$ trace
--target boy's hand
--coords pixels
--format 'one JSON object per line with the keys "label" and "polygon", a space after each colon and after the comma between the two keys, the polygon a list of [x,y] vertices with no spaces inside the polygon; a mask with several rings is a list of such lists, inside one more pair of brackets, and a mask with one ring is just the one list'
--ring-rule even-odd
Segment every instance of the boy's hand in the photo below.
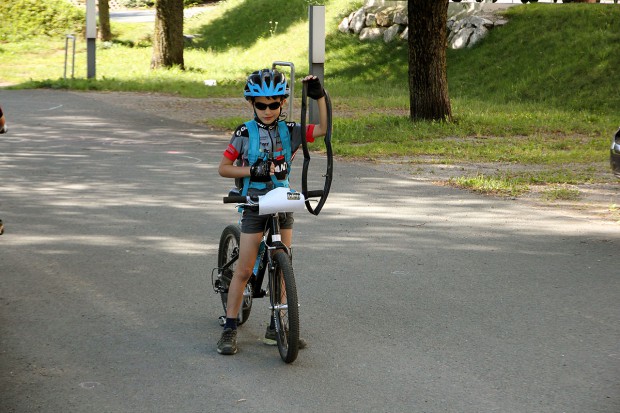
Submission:
{"label": "boy's hand", "polygon": [[250,168],[250,172],[251,180],[255,182],[267,182],[271,181],[270,175],[271,171],[271,162],[269,161],[265,162],[263,159],[258,159]]}
{"label": "boy's hand", "polygon": [[324,97],[324,91],[320,81],[317,76],[309,76],[302,80],[307,84],[307,96],[315,100],[317,100]]}

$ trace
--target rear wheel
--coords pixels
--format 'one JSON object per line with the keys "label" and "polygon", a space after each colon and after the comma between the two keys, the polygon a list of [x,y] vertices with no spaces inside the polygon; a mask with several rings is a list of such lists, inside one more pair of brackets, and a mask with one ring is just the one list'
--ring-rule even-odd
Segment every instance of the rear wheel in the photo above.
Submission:
{"label": "rear wheel", "polygon": [[275,320],[276,330],[276,338],[281,358],[287,363],[291,363],[297,358],[299,347],[299,311],[296,287],[291,261],[289,256],[283,251],[278,251],[273,255],[274,269],[275,270],[271,279],[271,300],[274,311],[273,314]]}
{"label": "rear wheel", "polygon": [[[223,230],[220,240],[218,254],[218,267],[222,267],[228,262],[239,254],[240,231],[238,225],[229,225]],[[249,281],[245,288],[241,307],[237,319],[238,326],[246,322],[249,317],[252,305],[252,287]],[[220,294],[224,312],[226,315],[229,282],[232,278],[236,266],[236,262],[225,270],[221,279],[224,290]]]}

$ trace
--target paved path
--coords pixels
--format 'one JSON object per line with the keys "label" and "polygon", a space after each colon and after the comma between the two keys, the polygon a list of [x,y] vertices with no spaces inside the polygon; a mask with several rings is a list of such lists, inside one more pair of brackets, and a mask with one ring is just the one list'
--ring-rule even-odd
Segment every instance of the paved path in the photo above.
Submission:
{"label": "paved path", "polygon": [[207,129],[94,101],[79,93],[41,90],[33,91],[0,91],[0,100],[9,117],[11,132],[0,139],[0,215],[8,226],[0,242],[0,412],[271,412],[281,410],[293,412],[620,412],[620,280],[618,276],[619,227],[566,216],[393,176],[352,163],[337,162],[333,194],[319,217],[297,214],[295,264],[301,301],[302,331],[311,344],[293,365],[283,365],[275,349],[260,343],[267,319],[266,304],[258,299],[249,322],[240,329],[240,353],[230,358],[216,354],[220,300],[211,290],[210,279],[221,229],[236,219],[234,209],[219,203],[231,183],[217,176],[216,168],[228,138]]}

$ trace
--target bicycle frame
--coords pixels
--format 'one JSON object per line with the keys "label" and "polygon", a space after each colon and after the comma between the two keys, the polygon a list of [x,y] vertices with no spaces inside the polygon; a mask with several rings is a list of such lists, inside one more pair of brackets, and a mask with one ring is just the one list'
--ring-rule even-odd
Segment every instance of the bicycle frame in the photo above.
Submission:
{"label": "bicycle frame", "polygon": [[[243,196],[231,194],[223,199],[224,203],[235,203],[238,207],[250,210],[267,217],[253,271],[243,290],[241,303],[237,315],[237,324],[241,325],[247,321],[250,315],[254,298],[264,297],[268,291],[271,316],[271,325],[275,326],[275,335],[279,353],[283,361],[290,363],[296,359],[299,348],[299,304],[293,266],[291,249],[282,242],[280,227],[280,214],[305,209],[305,198],[302,194],[290,189],[282,189],[276,188],[264,195]],[[232,267],[238,258],[241,233],[238,225],[228,225],[222,233],[218,250],[218,265],[212,273],[213,289],[220,294],[224,311],[228,315],[228,287],[233,279]],[[269,282],[266,290],[262,290],[266,270]],[[226,316],[221,316],[220,323],[225,324]],[[214,280],[214,273],[217,269],[217,278]],[[322,192],[315,196],[320,196]]]}
{"label": "bicycle frame", "polygon": [[[279,213],[273,213],[270,217],[263,232],[263,236],[256,261],[260,265],[255,265],[253,273],[248,282],[252,284],[252,298],[263,298],[266,294],[266,290],[261,290],[264,280],[265,270],[274,268],[272,257],[273,253],[278,250],[283,250],[288,256],[292,258],[291,249],[284,244],[281,240],[279,217]],[[221,267],[213,269],[218,271],[218,275],[223,278],[226,285],[229,285],[232,279],[232,274],[229,268],[240,258],[238,249],[233,255],[230,260]],[[215,292],[228,292],[217,279],[213,279],[213,271],[212,274],[212,284]]]}

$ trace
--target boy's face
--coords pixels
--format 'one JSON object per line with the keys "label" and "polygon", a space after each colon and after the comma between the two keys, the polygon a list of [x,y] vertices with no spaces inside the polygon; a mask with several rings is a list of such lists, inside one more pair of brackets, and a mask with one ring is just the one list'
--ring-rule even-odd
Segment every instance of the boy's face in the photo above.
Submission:
{"label": "boy's face", "polygon": [[256,114],[260,121],[265,124],[269,125],[278,120],[281,112],[281,107],[285,104],[286,100],[279,97],[261,97],[255,97],[253,103],[252,102]]}

